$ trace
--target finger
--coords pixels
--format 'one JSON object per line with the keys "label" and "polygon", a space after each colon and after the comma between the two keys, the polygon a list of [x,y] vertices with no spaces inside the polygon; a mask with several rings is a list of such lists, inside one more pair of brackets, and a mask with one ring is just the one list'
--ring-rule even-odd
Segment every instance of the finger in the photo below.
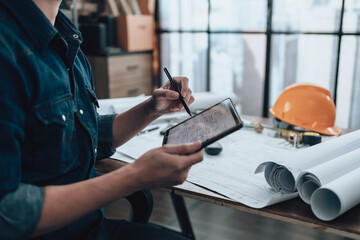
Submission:
{"label": "finger", "polygon": [[169,109],[172,113],[173,112],[182,111],[184,107],[179,105],[178,106],[174,106]]}
{"label": "finger", "polygon": [[168,81],[159,88],[163,89],[170,89],[171,87],[170,81]]}
{"label": "finger", "polygon": [[192,93],[191,89],[188,89],[188,92],[186,96],[185,100],[188,105],[190,105],[190,99],[192,95]]}
{"label": "finger", "polygon": [[172,106],[168,108],[168,113],[172,113],[176,112],[181,111],[181,110],[179,106]]}
{"label": "finger", "polygon": [[163,146],[164,150],[166,153],[182,155],[187,155],[193,153],[198,150],[199,150],[201,146],[201,142],[199,141],[198,141],[197,142],[189,144],[175,145],[165,145]]}
{"label": "finger", "polygon": [[195,99],[193,96],[190,96],[189,102],[188,103],[189,105],[193,103]]}
{"label": "finger", "polygon": [[156,97],[163,97],[167,99],[174,100],[178,99],[179,98],[179,94],[175,91],[170,90],[166,89],[158,88],[160,89],[155,89],[153,93]]}
{"label": "finger", "polygon": [[201,162],[203,159],[203,153],[204,152],[200,151],[193,154],[185,156],[180,156],[181,160],[182,158],[182,163],[184,164],[184,168],[188,168],[197,163]]}
{"label": "finger", "polygon": [[177,84],[177,85],[181,86],[181,95],[185,98],[187,94],[188,88],[188,80],[189,82],[188,78],[184,77],[175,77],[172,79],[174,79]]}

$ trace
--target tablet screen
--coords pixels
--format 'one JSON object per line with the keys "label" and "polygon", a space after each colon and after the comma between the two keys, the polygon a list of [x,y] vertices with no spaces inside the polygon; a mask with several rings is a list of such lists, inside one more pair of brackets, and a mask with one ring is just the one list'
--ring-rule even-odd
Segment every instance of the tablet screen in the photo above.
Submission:
{"label": "tablet screen", "polygon": [[180,144],[191,143],[198,141],[205,143],[209,142],[213,142],[218,139],[238,129],[242,126],[242,122],[239,117],[230,99],[225,99],[225,100],[213,106],[175,126],[169,129],[165,134],[164,141],[163,143],[176,145]]}

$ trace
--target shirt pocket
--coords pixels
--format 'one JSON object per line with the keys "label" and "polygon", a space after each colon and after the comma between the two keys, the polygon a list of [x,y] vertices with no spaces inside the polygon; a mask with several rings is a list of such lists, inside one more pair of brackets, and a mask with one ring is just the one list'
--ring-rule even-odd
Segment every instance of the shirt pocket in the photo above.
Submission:
{"label": "shirt pocket", "polygon": [[37,106],[34,110],[36,119],[33,131],[34,131],[34,142],[35,146],[34,163],[34,167],[39,170],[52,173],[65,173],[72,169],[76,158],[77,136],[76,132],[74,114],[77,110],[76,106],[71,94],[67,94]]}

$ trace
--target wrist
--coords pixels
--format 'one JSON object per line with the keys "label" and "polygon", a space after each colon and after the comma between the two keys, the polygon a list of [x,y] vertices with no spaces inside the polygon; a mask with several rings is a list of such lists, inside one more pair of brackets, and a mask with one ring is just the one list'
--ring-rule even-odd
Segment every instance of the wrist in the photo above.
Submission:
{"label": "wrist", "polygon": [[116,170],[102,176],[107,180],[103,181],[107,183],[101,185],[105,188],[105,192],[109,192],[109,196],[110,195],[114,196],[110,199],[117,199],[128,196],[137,191],[141,190],[141,184],[139,180],[139,171],[135,168],[131,166],[133,164],[128,164]]}
{"label": "wrist", "polygon": [[149,116],[155,119],[161,116],[162,115],[156,108],[156,102],[154,98],[154,96],[152,96],[146,100],[145,103],[147,111],[148,116]]}
{"label": "wrist", "polygon": [[130,163],[132,164],[127,164],[123,169],[126,174],[127,177],[126,177],[129,188],[130,186],[131,192],[128,194],[132,194],[131,193],[145,189],[145,185],[144,184],[142,180],[141,182],[141,172],[139,168],[134,165],[136,164]]}

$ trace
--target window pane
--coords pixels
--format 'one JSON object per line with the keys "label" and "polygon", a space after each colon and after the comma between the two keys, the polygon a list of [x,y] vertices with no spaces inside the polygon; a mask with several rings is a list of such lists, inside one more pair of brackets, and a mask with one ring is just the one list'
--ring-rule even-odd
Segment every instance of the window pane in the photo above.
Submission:
{"label": "window pane", "polygon": [[159,16],[160,28],[164,30],[201,30],[205,31],[208,27],[208,0],[170,0],[159,0]]}
{"label": "window pane", "polygon": [[338,81],[337,100],[336,108],[337,116],[336,122],[340,127],[356,129],[360,129],[360,37],[350,36],[344,36],[342,40],[341,47],[340,64]]}
{"label": "window pane", "polygon": [[[207,51],[208,47],[207,40],[207,33],[198,33],[194,34],[188,33],[184,33],[180,34],[176,33],[167,33],[165,34],[161,34],[161,47],[160,51],[161,63],[161,69],[167,67],[173,77],[178,76],[185,76],[189,78],[189,87],[195,92],[206,91]],[[167,81],[166,75],[165,75],[162,70],[161,77],[162,84]]]}
{"label": "window pane", "polygon": [[266,40],[265,35],[261,34],[212,34],[211,39],[210,88],[212,92],[223,92],[235,93],[240,101],[241,109],[241,113],[250,115],[261,116],[263,100],[263,88],[265,65],[265,58]]}
{"label": "window pane", "polygon": [[330,90],[333,96],[336,62],[337,37],[324,35],[274,35],[272,40],[271,69],[270,106],[272,106],[284,88],[296,82],[303,82],[314,83]]}
{"label": "window pane", "polygon": [[210,3],[211,8],[210,19],[210,30],[239,31],[266,31],[267,5],[267,0],[211,0]]}
{"label": "window pane", "polygon": [[342,2],[343,1],[337,0],[274,0],[273,5],[273,31],[289,31],[324,32],[331,32],[339,30],[341,6]]}
{"label": "window pane", "polygon": [[345,8],[343,24],[343,31],[346,32],[360,32],[360,0],[346,0],[345,3]]}

